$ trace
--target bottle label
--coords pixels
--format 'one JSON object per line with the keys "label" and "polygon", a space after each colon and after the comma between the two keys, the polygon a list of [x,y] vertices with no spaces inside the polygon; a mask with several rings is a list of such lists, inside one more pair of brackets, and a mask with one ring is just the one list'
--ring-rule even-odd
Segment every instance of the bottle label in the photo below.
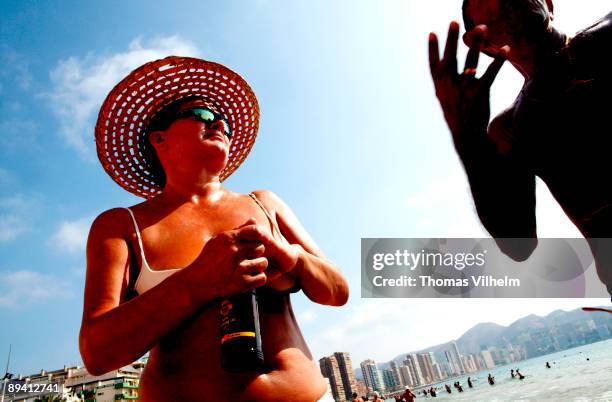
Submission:
{"label": "bottle label", "polygon": [[250,337],[255,338],[256,336],[255,332],[249,332],[245,331],[243,332],[239,332],[227,334],[222,337],[221,342],[222,343],[223,343],[228,340],[231,339],[239,337]]}
{"label": "bottle label", "polygon": [[244,294],[235,296],[230,299],[222,301],[220,307],[221,323],[220,327],[221,331],[221,344],[229,340],[242,337],[253,338],[257,337],[257,330],[254,318],[254,314],[256,314],[254,299],[251,293]]}

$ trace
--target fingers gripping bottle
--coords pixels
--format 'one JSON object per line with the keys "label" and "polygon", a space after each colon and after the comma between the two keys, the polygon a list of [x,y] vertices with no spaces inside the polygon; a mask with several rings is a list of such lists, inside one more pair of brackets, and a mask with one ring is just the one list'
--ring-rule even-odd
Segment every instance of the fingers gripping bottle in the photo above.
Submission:
{"label": "fingers gripping bottle", "polygon": [[264,361],[261,340],[257,296],[257,292],[253,289],[243,294],[237,295],[222,301],[220,310],[221,320],[220,328],[221,336],[221,365],[224,370],[234,373],[259,370],[262,366]]}

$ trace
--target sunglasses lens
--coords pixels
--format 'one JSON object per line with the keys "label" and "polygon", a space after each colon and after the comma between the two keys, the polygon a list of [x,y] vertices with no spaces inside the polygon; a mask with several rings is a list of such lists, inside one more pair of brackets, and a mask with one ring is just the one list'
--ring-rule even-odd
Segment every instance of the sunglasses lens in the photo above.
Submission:
{"label": "sunglasses lens", "polygon": [[231,138],[232,134],[230,130],[230,128],[228,122],[224,120],[221,120],[222,124],[223,122],[224,131],[225,135],[229,138]]}
{"label": "sunglasses lens", "polygon": [[211,123],[217,120],[223,122],[224,134],[230,139],[232,135],[230,130],[229,123],[221,116],[216,114],[210,110],[205,108],[199,108],[197,107],[189,109],[184,112],[196,117],[203,122],[207,123]]}
{"label": "sunglasses lens", "polygon": [[213,112],[207,109],[197,108],[193,109],[192,108],[193,113],[203,121],[206,122],[212,122],[215,120],[215,116]]}

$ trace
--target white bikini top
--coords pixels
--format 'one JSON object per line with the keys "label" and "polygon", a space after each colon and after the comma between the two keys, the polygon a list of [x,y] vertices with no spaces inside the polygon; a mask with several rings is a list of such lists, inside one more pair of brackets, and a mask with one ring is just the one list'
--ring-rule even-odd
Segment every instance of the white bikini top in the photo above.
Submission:
{"label": "white bikini top", "polygon": [[[140,271],[135,283],[134,288],[139,295],[156,286],[174,273],[178,272],[181,268],[176,269],[158,270],[152,270],[147,262],[144,252],[143,244],[138,224],[132,211],[130,208],[125,208],[129,213],[133,222],[134,227],[137,238],[140,251],[141,264]],[[248,194],[263,211],[268,219],[272,228],[272,234],[283,241],[285,241],[275,221],[253,193]]]}

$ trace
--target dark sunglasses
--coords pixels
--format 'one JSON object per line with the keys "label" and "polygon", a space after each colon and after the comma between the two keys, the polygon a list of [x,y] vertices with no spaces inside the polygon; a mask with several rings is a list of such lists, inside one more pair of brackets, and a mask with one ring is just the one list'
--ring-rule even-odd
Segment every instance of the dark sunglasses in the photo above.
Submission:
{"label": "dark sunglasses", "polygon": [[216,121],[221,121],[223,125],[224,134],[229,138],[233,137],[232,136],[229,123],[226,118],[221,115],[210,110],[204,107],[200,107],[196,106],[181,111],[176,114],[175,119],[188,118],[194,118],[204,123],[208,128],[210,124]]}

